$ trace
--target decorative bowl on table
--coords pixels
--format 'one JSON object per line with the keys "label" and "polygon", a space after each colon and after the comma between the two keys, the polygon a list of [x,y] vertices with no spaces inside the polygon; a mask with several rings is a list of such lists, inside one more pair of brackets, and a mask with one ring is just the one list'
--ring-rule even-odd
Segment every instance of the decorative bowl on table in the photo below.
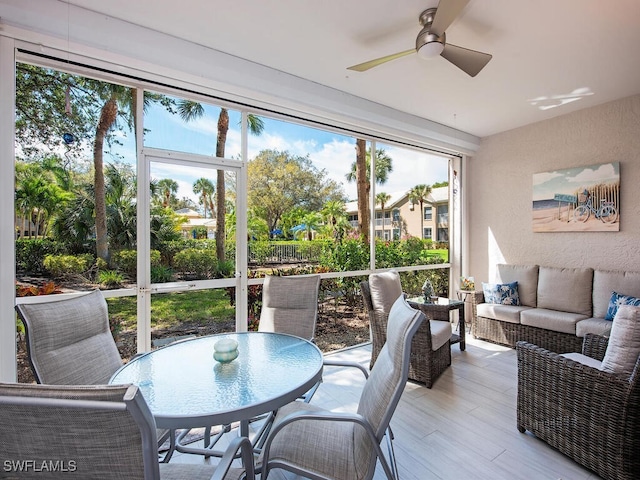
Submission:
{"label": "decorative bowl on table", "polygon": [[238,357],[238,341],[231,339],[223,339],[218,341],[214,345],[214,352],[213,356],[215,360],[221,363],[227,363],[232,361]]}

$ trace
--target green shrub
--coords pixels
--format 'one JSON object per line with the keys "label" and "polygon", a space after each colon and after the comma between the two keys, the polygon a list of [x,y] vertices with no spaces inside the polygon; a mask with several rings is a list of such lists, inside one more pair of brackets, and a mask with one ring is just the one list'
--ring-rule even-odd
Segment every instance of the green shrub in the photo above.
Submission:
{"label": "green shrub", "polygon": [[322,249],[321,260],[321,264],[327,267],[332,271],[350,271],[368,269],[370,260],[369,246],[364,244],[360,239],[347,239],[339,243],[330,242],[325,242]]}
{"label": "green shrub", "polygon": [[255,263],[261,265],[267,263],[267,259],[273,256],[273,247],[271,242],[267,241],[252,241],[248,243],[249,251],[249,263]]}
{"label": "green shrub", "polygon": [[87,271],[93,262],[93,256],[89,254],[84,254],[80,255],[49,255],[45,256],[43,263],[45,269],[50,272],[52,276],[58,278],[76,274],[81,274]]}
{"label": "green shrub", "polygon": [[235,274],[235,262],[230,260],[226,260],[222,262],[218,262],[217,267],[216,274],[216,278],[232,278]]}
{"label": "green shrub", "polygon": [[[133,249],[126,249],[113,253],[112,260],[115,266],[121,271],[132,277],[135,277],[137,270],[137,251]],[[161,255],[159,250],[150,250],[150,257],[151,267],[161,265]]]}
{"label": "green shrub", "polygon": [[174,258],[176,254],[186,249],[192,248],[193,249],[213,249],[215,252],[215,240],[180,239],[172,241],[160,242],[157,247],[161,254],[162,263],[169,266],[174,266]]}
{"label": "green shrub", "polygon": [[96,266],[99,271],[108,269],[108,262],[102,258],[98,257],[96,260]]}
{"label": "green shrub", "polygon": [[46,255],[57,255],[67,253],[63,243],[47,239],[34,239],[22,238],[15,241],[16,255],[16,268],[18,273],[29,275],[41,275],[45,270],[43,262]]}
{"label": "green shrub", "polygon": [[403,256],[404,252],[401,246],[403,242],[399,241],[390,241],[376,240],[375,244],[376,256],[376,268],[388,268],[405,265],[407,258]]}
{"label": "green shrub", "polygon": [[[430,280],[437,295],[445,297],[449,297],[449,269],[444,268],[438,269],[401,272],[400,274],[403,291],[410,296],[417,296],[422,294],[422,285],[426,279]],[[440,263],[439,257],[436,261],[428,262],[430,263]]]}
{"label": "green shrub", "polygon": [[190,276],[196,278],[214,278],[217,272],[218,266],[215,249],[205,249],[189,248],[175,254],[174,259],[174,268],[186,276]]}
{"label": "green shrub", "polygon": [[173,278],[173,270],[169,267],[161,265],[155,265],[151,266],[150,279],[152,283],[163,283],[170,282]]}
{"label": "green shrub", "polygon": [[120,273],[114,270],[103,270],[98,272],[98,283],[105,288],[119,288],[123,286],[124,280],[124,276]]}

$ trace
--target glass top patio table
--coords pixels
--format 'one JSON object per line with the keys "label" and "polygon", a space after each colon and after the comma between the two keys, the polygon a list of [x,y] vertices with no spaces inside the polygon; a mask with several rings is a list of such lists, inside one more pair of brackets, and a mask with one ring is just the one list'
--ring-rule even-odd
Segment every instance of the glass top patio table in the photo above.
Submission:
{"label": "glass top patio table", "polygon": [[[118,370],[110,380],[110,384],[132,383],[138,386],[154,417],[158,428],[178,429],[227,424],[237,421],[246,420],[276,409],[298,398],[322,379],[323,353],[309,341],[291,335],[263,332],[240,332],[201,337],[177,342],[135,358]],[[238,343],[239,357],[228,363],[220,363],[213,358],[214,344],[221,339],[235,339]]]}

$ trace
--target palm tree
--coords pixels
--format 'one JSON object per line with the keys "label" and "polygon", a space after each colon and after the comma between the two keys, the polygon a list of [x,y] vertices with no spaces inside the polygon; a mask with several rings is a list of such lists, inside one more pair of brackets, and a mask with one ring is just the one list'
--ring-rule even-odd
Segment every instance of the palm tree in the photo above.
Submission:
{"label": "palm tree", "polygon": [[335,227],[335,234],[337,241],[341,241],[353,228],[346,215],[338,218]]}
{"label": "palm tree", "polygon": [[155,187],[157,191],[162,197],[162,206],[166,208],[170,206],[171,202],[172,196],[176,194],[178,190],[178,184],[174,179],[165,178],[160,180],[156,183]]}
{"label": "palm tree", "polygon": [[[376,163],[375,172],[376,182],[378,185],[382,185],[386,183],[390,174],[393,170],[393,160],[389,156],[384,149],[376,149]],[[365,161],[366,175],[367,181],[370,181],[371,150],[369,147],[366,151]],[[351,183],[356,179],[356,172],[357,162],[353,162],[350,171],[346,176],[347,181]],[[360,141],[364,142],[366,141],[362,140]]]}
{"label": "palm tree", "polygon": [[211,181],[212,180],[202,177],[194,182],[193,187],[193,192],[200,197],[200,202],[204,208],[204,218],[207,218],[207,207],[211,204],[212,200],[211,198],[215,191],[215,187]]}
{"label": "palm tree", "polygon": [[378,204],[381,206],[382,220],[382,236],[384,239],[385,227],[384,218],[384,214],[385,204],[391,199],[391,195],[388,194],[384,192],[380,192],[376,195],[375,200],[376,198],[376,204]]}
{"label": "palm tree", "polygon": [[336,200],[331,200],[326,203],[321,212],[328,228],[334,238],[336,237],[337,230],[336,228],[340,219],[345,218],[345,206],[344,202]]}
{"label": "palm tree", "polygon": [[[96,251],[97,256],[108,262],[109,258],[109,248],[107,222],[107,207],[105,197],[105,184],[103,156],[105,139],[109,141],[108,134],[114,128],[119,117],[123,119],[126,125],[135,133],[137,108],[136,107],[137,97],[136,93],[137,89],[128,88],[123,86],[85,78],[75,77],[75,86],[80,89],[84,89],[100,106],[97,107],[99,111],[93,146],[94,178]],[[145,92],[143,100],[143,110],[146,111],[151,102],[165,102],[163,95]]]}
{"label": "palm tree", "polygon": [[100,116],[96,129],[93,148],[94,170],[95,218],[96,250],[97,256],[108,262],[109,258],[109,253],[107,225],[103,153],[105,137],[116,121],[118,112],[118,89],[114,88],[100,110]]}
{"label": "palm tree", "polygon": [[[223,206],[225,205],[226,192],[224,170],[220,169],[217,172],[217,189],[216,202],[218,206],[216,214],[216,254],[219,261],[225,261],[225,250],[226,210]],[[218,120],[217,138],[216,145],[216,158],[224,158],[227,136],[229,125],[229,116],[227,108],[221,108]],[[204,115],[204,108],[200,103],[188,100],[182,100],[178,102],[178,112],[181,118],[186,121],[191,121]],[[261,118],[252,114],[248,114],[247,121],[249,132],[256,135],[260,135],[264,129],[264,123]]]}
{"label": "palm tree", "polygon": [[46,159],[41,163],[28,163],[20,162],[16,164],[15,208],[18,216],[22,218],[22,232],[28,229],[30,237],[32,232],[27,226],[28,222],[32,221],[35,227],[35,236],[46,236],[49,224],[56,211],[63,209],[68,201],[73,198],[73,194],[58,185],[56,178],[49,168],[50,164]]}
{"label": "palm tree", "polygon": [[[356,139],[356,161],[352,164],[350,172],[345,176],[348,182],[356,181],[357,187],[358,217],[358,223],[361,235],[365,243],[369,243],[369,210],[368,201],[370,190],[370,177],[371,151],[366,149],[366,141],[363,139]],[[376,149],[375,176],[377,184],[382,185],[388,180],[389,173],[393,171],[392,160],[383,149]]]}
{"label": "palm tree", "polygon": [[424,207],[423,207],[425,203],[431,204],[427,197],[431,194],[432,188],[431,186],[424,184],[420,184],[415,186],[410,190],[409,195],[409,201],[414,204],[419,202],[420,208],[421,230],[421,238],[424,238],[424,229],[423,225],[424,221]]}
{"label": "palm tree", "polygon": [[313,240],[312,231],[316,230],[322,220],[321,215],[317,212],[309,212],[302,217],[302,221],[304,226],[304,230],[307,234],[307,238],[309,241]]}
{"label": "palm tree", "polygon": [[124,166],[118,167],[110,164],[105,168],[106,186],[107,221],[110,243],[114,249],[134,249],[136,244],[136,187],[135,176],[132,170]]}

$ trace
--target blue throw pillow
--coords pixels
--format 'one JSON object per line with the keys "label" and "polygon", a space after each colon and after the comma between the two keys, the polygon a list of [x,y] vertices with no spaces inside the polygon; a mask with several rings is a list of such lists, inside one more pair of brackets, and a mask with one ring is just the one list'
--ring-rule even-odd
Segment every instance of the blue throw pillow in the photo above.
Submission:
{"label": "blue throw pillow", "polygon": [[613,291],[610,299],[608,308],[605,316],[605,320],[613,321],[618,309],[621,305],[625,305],[640,306],[640,298],[635,297],[627,295],[620,294],[614,291]]}
{"label": "blue throw pillow", "polygon": [[490,284],[482,282],[482,285],[485,302],[492,304],[513,305],[515,306],[520,305],[518,290],[518,282],[514,282],[505,284]]}

